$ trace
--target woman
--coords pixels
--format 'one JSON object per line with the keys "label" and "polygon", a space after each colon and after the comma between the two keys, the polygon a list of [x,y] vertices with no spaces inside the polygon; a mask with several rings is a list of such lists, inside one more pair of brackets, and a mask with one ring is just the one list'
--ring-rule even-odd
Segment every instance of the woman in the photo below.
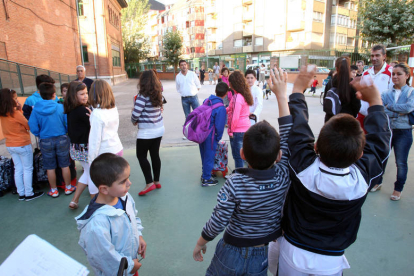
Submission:
{"label": "woman", "polygon": [[201,85],[204,85],[205,73],[206,73],[204,67],[205,66],[201,66],[200,75],[200,81]]}
{"label": "woman", "polygon": [[[407,162],[410,149],[413,141],[412,130],[412,126],[409,121],[408,114],[414,111],[414,98],[413,87],[408,86],[411,76],[410,68],[404,62],[399,64],[395,65],[392,71],[392,81],[394,84],[393,88],[381,94],[386,114],[389,116],[392,133],[391,147],[394,148],[394,152],[397,166],[397,178],[394,184],[394,190],[390,198],[390,199],[395,201],[400,200],[402,191],[407,178],[408,169]],[[376,191],[380,189],[382,184],[375,186],[371,191]]]}
{"label": "woman", "polygon": [[230,88],[234,90],[234,94],[227,109],[228,121],[228,134],[230,138],[230,142],[233,156],[235,163],[236,168],[240,168],[243,167],[243,161],[240,155],[240,150],[243,144],[243,138],[244,134],[250,126],[249,114],[250,114],[249,106],[253,106],[253,98],[250,92],[250,89],[243,75],[240,71],[235,71],[230,75],[229,80]]}
{"label": "woman", "polygon": [[266,68],[264,64],[262,63],[260,68],[259,83],[262,83],[263,86],[265,83],[265,76]]}
{"label": "woman", "polygon": [[[325,90],[324,97],[326,96],[326,92],[330,90],[332,87],[336,88],[336,95],[337,93],[341,102],[341,109],[339,113],[344,113],[349,114],[356,118],[360,109],[361,105],[360,100],[356,98],[356,92],[354,88],[350,85],[351,78],[350,69],[350,60],[348,56],[344,56],[337,59],[335,63],[335,67],[337,72],[333,77],[331,81],[326,85]],[[325,122],[327,122],[332,116],[336,115],[329,112],[325,116]],[[324,110],[332,110],[332,108],[324,105]]]}
{"label": "woman", "polygon": [[[162,87],[160,82],[152,70],[146,70],[141,75],[138,84],[139,91],[135,103],[134,109],[132,113],[131,120],[134,125],[138,125],[138,129],[136,147],[136,154],[146,182],[146,187],[137,195],[142,196],[155,189],[160,189],[161,185],[159,181],[161,166],[161,161],[159,155],[159,150],[162,137],[165,131],[162,114],[161,116],[163,102],[162,101]],[[148,150],[151,157],[153,177],[151,173],[151,166],[147,158]]]}

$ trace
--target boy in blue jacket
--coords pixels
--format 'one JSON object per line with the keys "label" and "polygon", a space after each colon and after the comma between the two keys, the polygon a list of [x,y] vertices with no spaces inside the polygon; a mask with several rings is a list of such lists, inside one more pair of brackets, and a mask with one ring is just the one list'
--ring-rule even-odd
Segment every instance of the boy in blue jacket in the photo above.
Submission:
{"label": "boy in blue jacket", "polygon": [[[202,163],[202,172],[201,181],[203,187],[213,186],[218,184],[218,181],[212,177],[211,173],[213,169],[214,165],[215,155],[218,142],[221,140],[224,130],[226,119],[226,109],[224,105],[217,108],[213,109],[211,116],[210,122],[210,126],[215,128],[203,143],[199,144],[200,151]],[[229,88],[227,84],[223,82],[217,84],[215,91],[216,95],[212,95],[207,99],[211,101],[212,105],[219,103],[223,103],[223,99],[227,94]],[[214,136],[212,140],[212,138],[213,132]]]}
{"label": "boy in blue jacket", "polygon": [[59,104],[54,100],[56,97],[56,89],[54,84],[44,82],[39,85],[40,96],[43,98],[35,104],[28,123],[31,131],[35,136],[40,138],[40,147],[43,157],[43,166],[47,171],[48,178],[51,189],[47,194],[54,198],[58,197],[59,193],[56,186],[56,175],[55,171],[58,162],[62,172],[63,177],[65,184],[65,194],[68,195],[75,191],[76,187],[71,185],[71,178],[69,166],[70,162],[69,152],[70,142],[67,133],[67,117],[64,113],[63,105]]}

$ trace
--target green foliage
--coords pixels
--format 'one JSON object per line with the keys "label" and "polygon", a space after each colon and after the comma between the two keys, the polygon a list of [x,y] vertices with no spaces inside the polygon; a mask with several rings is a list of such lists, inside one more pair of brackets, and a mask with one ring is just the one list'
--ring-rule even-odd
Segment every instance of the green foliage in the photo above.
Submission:
{"label": "green foliage", "polygon": [[414,4],[413,0],[360,0],[359,9],[359,16],[361,35],[362,39],[371,43],[381,43],[387,46],[394,46],[414,43]]}
{"label": "green foliage", "polygon": [[179,61],[182,54],[181,49],[183,45],[182,38],[179,32],[177,31],[169,31],[164,35],[163,42],[163,56],[166,57],[169,64],[173,65],[174,69],[174,73]]}
{"label": "green foliage", "polygon": [[122,33],[124,52],[124,57],[125,63],[139,62],[141,60],[146,58],[150,50],[150,44],[144,33],[145,26],[147,21],[147,16],[146,14],[149,10],[148,0],[129,0],[127,8],[121,10],[122,16],[121,22],[122,26]]}

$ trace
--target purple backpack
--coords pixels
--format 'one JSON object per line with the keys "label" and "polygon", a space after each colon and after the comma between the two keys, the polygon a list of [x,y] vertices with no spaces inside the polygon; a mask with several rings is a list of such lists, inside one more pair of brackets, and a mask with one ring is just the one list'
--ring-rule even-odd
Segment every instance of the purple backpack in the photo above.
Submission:
{"label": "purple backpack", "polygon": [[218,107],[223,106],[223,103],[219,103],[212,105],[211,100],[206,100],[203,104],[192,111],[188,116],[184,124],[183,129],[183,133],[185,137],[189,140],[200,144],[204,142],[207,138],[209,134],[213,131],[212,140],[214,137],[215,128],[213,126],[210,128],[212,110]]}

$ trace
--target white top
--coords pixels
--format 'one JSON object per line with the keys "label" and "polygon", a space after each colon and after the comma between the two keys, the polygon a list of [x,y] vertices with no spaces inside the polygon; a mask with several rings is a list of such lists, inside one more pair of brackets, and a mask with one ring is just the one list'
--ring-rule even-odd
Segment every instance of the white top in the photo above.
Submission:
{"label": "white top", "polygon": [[152,139],[156,138],[161,137],[164,135],[165,131],[165,127],[163,126],[156,128],[150,128],[138,129],[137,138],[138,139]]}
{"label": "white top", "polygon": [[[255,114],[257,118],[257,122],[259,122],[259,117],[262,111],[263,107],[263,93],[261,89],[258,86],[254,85],[250,87],[250,91],[252,95],[254,101],[253,105],[249,107],[250,113],[251,113]],[[250,119],[251,125],[255,124],[255,121]]]}
{"label": "white top", "polygon": [[90,116],[90,123],[91,127],[89,136],[88,147],[88,161],[90,165],[97,156],[103,153],[112,153],[116,154],[120,152],[123,148],[122,144],[118,135],[119,121],[119,114],[116,106],[115,108],[109,109],[94,108]]}
{"label": "white top", "polygon": [[262,67],[261,65],[260,70],[260,72],[263,73],[265,73],[266,69],[266,67]]}
{"label": "white top", "polygon": [[394,94],[395,98],[395,102],[396,104],[398,100],[401,93],[401,89],[395,89],[395,96]]}
{"label": "white top", "polygon": [[339,256],[331,256],[319,254],[304,250],[295,246],[291,244],[283,237],[282,237],[277,240],[280,244],[280,258],[283,258],[286,263],[296,270],[306,274],[317,275],[333,275],[341,271],[350,267],[345,255]]}
{"label": "white top", "polygon": [[213,67],[214,73],[219,74],[220,72],[220,66],[218,65],[214,65]]}
{"label": "white top", "polygon": [[191,71],[187,71],[186,75],[183,75],[181,71],[180,72],[176,78],[176,88],[177,92],[181,95],[181,97],[195,96],[198,92],[201,87],[200,81],[196,74],[195,73]]}

